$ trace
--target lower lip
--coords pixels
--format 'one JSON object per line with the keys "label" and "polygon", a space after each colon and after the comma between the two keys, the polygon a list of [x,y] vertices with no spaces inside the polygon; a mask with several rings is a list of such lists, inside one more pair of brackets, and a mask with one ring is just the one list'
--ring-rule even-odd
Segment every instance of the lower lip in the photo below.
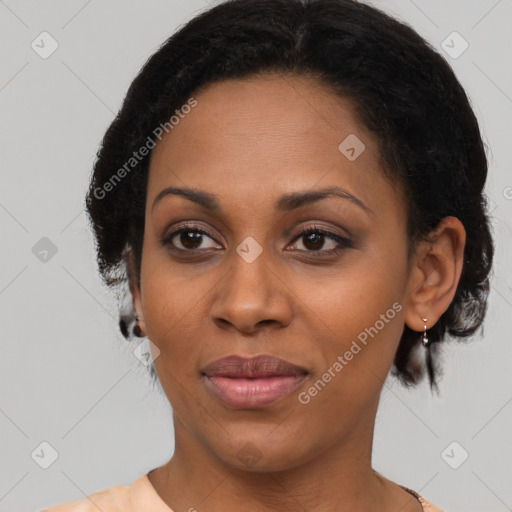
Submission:
{"label": "lower lip", "polygon": [[297,376],[281,376],[261,378],[232,378],[216,376],[205,377],[209,389],[225,404],[235,408],[252,409],[268,406],[287,396],[299,387],[305,378],[305,375]]}

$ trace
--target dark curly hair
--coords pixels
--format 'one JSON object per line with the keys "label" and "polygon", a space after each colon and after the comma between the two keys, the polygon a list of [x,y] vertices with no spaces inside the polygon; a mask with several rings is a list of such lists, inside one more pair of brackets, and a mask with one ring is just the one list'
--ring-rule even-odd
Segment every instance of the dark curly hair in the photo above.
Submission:
{"label": "dark curly hair", "polygon": [[[415,357],[421,334],[405,326],[394,361],[393,372],[405,385],[417,384],[426,368],[432,390],[436,387],[438,343],[448,335],[461,338],[471,336],[481,325],[485,316],[494,248],[483,190],[487,174],[487,159],[478,124],[465,91],[444,58],[409,26],[368,5],[352,0],[228,0],[196,16],[162,44],[147,61],[129,88],[121,108],[105,134],[97,155],[86,200],[86,210],[94,231],[99,271],[105,283],[112,287],[128,281],[126,258],[131,257],[136,279],[139,283],[147,182],[150,155],[133,161],[135,152],[149,143],[158,126],[170,127],[169,120],[199,89],[217,81],[268,72],[289,73],[314,77],[341,97],[350,99],[361,122],[378,137],[382,169],[387,175],[403,186],[407,198],[409,251],[447,216],[457,217],[467,230],[462,273],[452,304],[427,334],[431,344],[424,364]],[[130,339],[128,322],[134,317],[123,311],[120,318],[120,329]],[[128,160],[134,169],[126,169]]]}

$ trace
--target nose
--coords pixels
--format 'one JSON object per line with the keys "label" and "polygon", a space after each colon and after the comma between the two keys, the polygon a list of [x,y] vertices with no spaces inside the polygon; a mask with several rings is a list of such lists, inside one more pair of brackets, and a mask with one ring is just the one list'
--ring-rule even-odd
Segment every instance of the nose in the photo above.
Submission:
{"label": "nose", "polygon": [[211,311],[212,320],[222,329],[232,329],[248,334],[252,334],[263,328],[267,329],[271,326],[278,328],[286,326],[290,323],[293,311],[291,303],[292,295],[282,277],[278,275],[279,270],[273,267],[272,263],[264,251],[252,262],[248,262],[237,253],[234,250],[230,261],[226,263],[230,266],[230,272],[220,281]]}

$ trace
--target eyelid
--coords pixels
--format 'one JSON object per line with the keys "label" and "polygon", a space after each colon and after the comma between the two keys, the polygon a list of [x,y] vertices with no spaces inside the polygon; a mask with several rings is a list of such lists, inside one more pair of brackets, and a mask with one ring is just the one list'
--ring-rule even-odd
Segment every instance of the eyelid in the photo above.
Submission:
{"label": "eyelid", "polygon": [[349,240],[353,238],[352,234],[348,230],[344,229],[344,234],[340,234],[333,231],[334,228],[331,228],[314,223],[310,225],[302,228],[301,228],[295,236],[293,240],[296,240],[299,236],[313,232],[319,232],[327,236],[336,237],[345,240]]}
{"label": "eyelid", "polygon": [[[172,245],[170,243],[173,237],[182,232],[187,230],[197,232],[206,235],[218,244],[221,245],[219,241],[205,228],[199,225],[192,222],[186,222],[179,225],[164,234],[161,239],[161,243],[164,245]],[[181,250],[177,248],[173,247],[175,250]],[[189,252],[195,252],[193,251],[186,251]]]}
{"label": "eyelid", "polygon": [[[335,241],[338,245],[336,248],[328,250],[313,250],[309,251],[299,250],[298,253],[306,253],[315,256],[330,255],[335,254],[345,249],[354,247],[351,234],[341,235],[334,232],[329,228],[324,227],[317,224],[311,224],[311,225],[301,228],[291,241],[290,244],[294,244],[300,238],[312,233],[319,233],[325,237]],[[161,239],[161,243],[165,246],[170,246],[173,250],[184,253],[199,253],[203,251],[207,251],[210,249],[192,249],[188,250],[178,248],[171,244],[171,240],[178,234],[187,230],[206,235],[216,243],[222,245],[207,229],[190,221],[178,225],[165,234]]]}
{"label": "eyelid", "polygon": [[313,254],[330,254],[335,253],[345,248],[353,248],[354,244],[351,235],[341,235],[334,232],[327,228],[314,224],[301,229],[295,236],[292,241],[292,243],[310,233],[319,233],[328,238],[338,243],[338,247],[330,250],[306,251],[299,251],[301,252],[305,252]]}

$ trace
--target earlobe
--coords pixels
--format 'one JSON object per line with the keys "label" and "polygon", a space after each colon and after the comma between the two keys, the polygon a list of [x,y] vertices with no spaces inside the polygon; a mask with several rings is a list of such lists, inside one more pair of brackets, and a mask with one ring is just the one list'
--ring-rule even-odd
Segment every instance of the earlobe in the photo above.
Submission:
{"label": "earlobe", "polygon": [[429,330],[435,324],[450,305],[455,295],[462,271],[464,258],[465,230],[460,220],[454,217],[444,217],[429,235],[428,240],[419,242],[415,252],[413,264],[410,273],[408,289],[408,295],[405,300],[406,306],[405,322],[409,328],[417,332],[425,331],[425,324]]}

